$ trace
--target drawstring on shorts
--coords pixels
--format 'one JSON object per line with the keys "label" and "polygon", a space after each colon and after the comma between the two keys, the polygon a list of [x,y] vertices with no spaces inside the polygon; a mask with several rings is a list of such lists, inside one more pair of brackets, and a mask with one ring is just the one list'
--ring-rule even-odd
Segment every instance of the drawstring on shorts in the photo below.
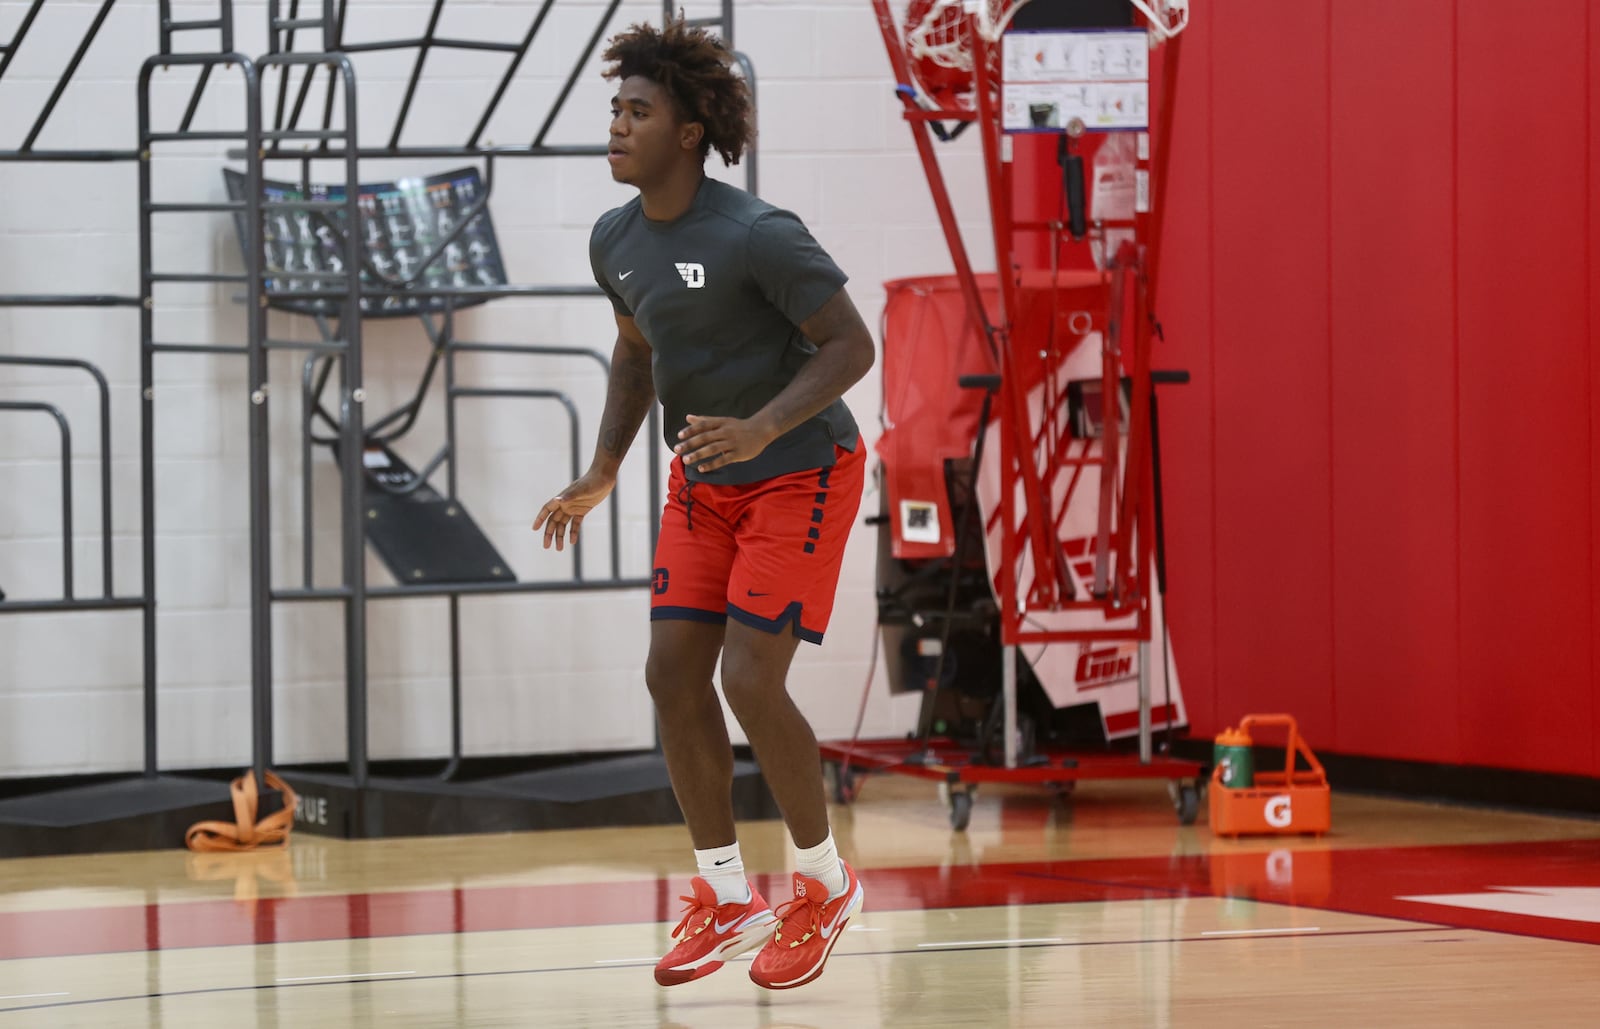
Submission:
{"label": "drawstring on shorts", "polygon": [[693,488],[697,483],[693,480],[685,479],[684,483],[677,492],[676,497],[679,502],[684,505],[688,530],[693,531],[692,518],[692,509],[694,505],[694,499],[692,495]]}

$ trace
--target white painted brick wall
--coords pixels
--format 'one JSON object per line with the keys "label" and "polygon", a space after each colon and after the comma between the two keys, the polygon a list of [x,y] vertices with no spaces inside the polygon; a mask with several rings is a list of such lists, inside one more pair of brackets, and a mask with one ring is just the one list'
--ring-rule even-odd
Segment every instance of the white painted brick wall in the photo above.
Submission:
{"label": "white painted brick wall", "polygon": [[[799,213],[852,277],[851,295],[876,330],[886,279],[950,270],[928,191],[894,97],[876,23],[867,0],[738,0],[735,40],[758,68],[761,194]],[[167,768],[240,765],[249,759],[247,404],[241,358],[179,355],[155,359],[160,758]],[[471,755],[602,750],[648,745],[654,724],[641,673],[648,642],[648,596],[642,591],[466,598],[463,602],[465,741]],[[141,624],[137,612],[0,616],[0,777],[127,770],[141,763]],[[0,292],[137,292],[136,178],[132,164],[36,165],[0,163]],[[554,406],[496,399],[462,405],[460,482],[469,507],[523,579],[569,574],[571,557],[543,551],[526,526],[542,501],[568,480],[565,420]],[[139,591],[138,322],[134,310],[0,309],[0,354],[85,357],[112,381],[114,570],[119,595]],[[448,626],[444,599],[376,600],[369,609],[370,736],[374,758],[438,756],[448,749]],[[629,197],[596,159],[499,161],[493,214],[514,282],[588,284],[587,233],[597,214]],[[274,608],[275,734],[279,762],[340,759],[346,743],[340,607],[315,603]],[[0,415],[0,585],[13,600],[59,597],[61,548],[55,427],[43,415]],[[138,67],[158,43],[154,0],[120,0],[37,147],[133,148]],[[826,646],[801,648],[790,687],[822,738],[849,734],[873,653],[875,532],[860,527],[852,539]],[[96,395],[83,373],[0,366],[0,398],[51,401],[72,418],[76,589],[80,597],[101,592]],[[529,143],[604,5],[601,0],[561,0],[485,133],[492,143]],[[99,4],[50,0],[0,86],[0,148],[15,149]],[[272,355],[272,561],[277,586],[301,586],[298,356]],[[464,142],[505,65],[496,54],[433,52],[402,142]],[[503,300],[459,316],[462,339],[609,347],[614,327],[602,299]],[[586,462],[605,386],[593,362],[481,354],[460,358],[462,384],[544,386],[571,391],[587,418],[580,450]],[[157,338],[173,342],[239,342],[244,326],[230,286],[166,286],[158,292]],[[368,416],[409,397],[427,353],[415,323],[366,324]],[[240,271],[239,246],[226,216],[170,216],[159,222],[154,252],[167,269]],[[162,200],[223,200],[224,144],[163,147],[154,163],[155,197]],[[413,55],[359,55],[362,142],[384,143]],[[607,571],[603,531],[620,516],[625,572],[647,575],[650,511],[639,478],[627,481],[620,509],[591,521],[590,574]],[[989,268],[980,162],[970,137],[940,151],[975,260]],[[592,59],[546,141],[557,144],[603,142],[610,89]],[[449,2],[441,35],[516,40],[536,9],[519,1]],[[313,463],[317,584],[337,582],[337,482],[331,459],[319,450]],[[420,34],[428,3],[351,3],[347,39]],[[864,727],[868,736],[905,731],[914,719],[915,699],[888,696],[879,660]],[[217,73],[195,127],[234,128],[243,97],[237,71]],[[157,127],[173,128],[188,98],[192,69],[159,74],[152,101]],[[429,457],[443,437],[439,385],[401,452],[416,464]],[[264,3],[237,5],[237,49],[255,55],[265,50]],[[847,396],[871,444],[877,433],[879,382],[876,370]],[[367,180],[433,173],[467,161],[371,162]],[[655,0],[627,0],[612,28],[661,16]],[[274,316],[273,335],[315,338],[310,321]],[[27,5],[0,0],[0,40],[11,37]],[[212,17],[213,4],[180,4],[178,17]],[[711,162],[712,174],[742,185],[745,171]],[[688,0],[690,16],[715,13],[717,0]],[[181,40],[182,49],[211,49],[206,33]],[[642,438],[629,461],[637,475],[650,440]],[[371,582],[392,581],[369,552]],[[292,178],[294,165],[275,165],[267,174]]]}

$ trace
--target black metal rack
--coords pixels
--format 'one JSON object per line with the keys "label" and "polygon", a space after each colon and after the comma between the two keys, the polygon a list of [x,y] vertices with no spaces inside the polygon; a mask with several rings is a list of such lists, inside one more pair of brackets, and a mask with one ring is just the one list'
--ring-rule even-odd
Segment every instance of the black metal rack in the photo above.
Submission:
{"label": "black metal rack", "polygon": [[[142,582],[138,594],[116,596],[112,571],[110,444],[110,395],[104,373],[89,361],[55,355],[0,358],[0,365],[73,368],[88,372],[99,390],[99,432],[101,589],[99,597],[79,597],[74,585],[70,423],[57,405],[0,400],[0,411],[43,413],[54,418],[60,429],[63,524],[63,580],[60,598],[0,600],[0,614],[103,611],[139,611],[142,621],[142,769],[136,776],[119,782],[62,789],[0,800],[0,854],[45,853],[95,845],[110,825],[118,847],[171,845],[187,822],[210,815],[228,802],[225,784],[161,772],[158,759],[157,736],[155,551],[152,402],[154,391],[150,346],[142,347],[140,390],[142,398],[140,453]],[[103,0],[18,147],[0,150],[0,163],[71,164],[75,163],[138,164],[142,175],[147,164],[144,143],[137,149],[41,149],[36,145],[117,0]],[[138,294],[0,294],[0,308],[122,308],[138,310],[147,324],[151,308],[149,283],[144,281]],[[0,80],[24,44],[44,7],[44,0],[33,0],[10,40],[0,46]],[[161,0],[162,60],[188,60],[171,52],[172,33],[199,25],[172,22],[169,0]],[[219,53],[232,49],[230,0],[222,0],[223,14],[207,25],[220,31]],[[148,217],[142,218],[141,252],[149,258]],[[198,103],[198,92],[184,119],[187,126]],[[141,193],[141,206],[148,207],[148,194]]]}
{"label": "black metal rack", "polygon": [[[459,383],[456,357],[467,352],[592,359],[608,372],[606,357],[593,349],[457,340],[455,310],[501,297],[600,296],[595,285],[443,285],[424,278],[473,219],[486,213],[497,161],[512,158],[598,157],[606,148],[548,143],[555,120],[615,16],[621,0],[610,0],[528,145],[490,146],[483,135],[557,0],[541,0],[519,42],[449,38],[437,34],[445,0],[434,0],[425,33],[413,39],[347,41],[345,0],[271,0],[268,6],[269,52],[256,60],[234,51],[232,0],[219,0],[217,18],[175,21],[169,0],[159,3],[161,49],[139,71],[137,150],[39,151],[34,144],[116,1],[105,0],[20,148],[0,153],[0,161],[134,162],[138,169],[140,285],[136,296],[0,295],[0,306],[119,306],[139,310],[142,592],[117,599],[110,590],[109,485],[104,489],[104,597],[73,597],[69,549],[64,597],[45,601],[0,600],[0,614],[42,610],[138,609],[143,613],[144,779],[156,804],[173,805],[173,790],[160,788],[156,741],[154,366],[157,356],[221,353],[246,359],[249,451],[251,761],[257,780],[273,761],[272,610],[274,603],[337,602],[343,606],[347,740],[343,768],[285,774],[302,793],[331,798],[340,816],[322,830],[361,837],[428,827],[451,832],[591,823],[598,816],[534,781],[454,782],[462,767],[460,599],[467,595],[641,588],[648,578],[623,574],[616,517],[611,520],[608,576],[587,576],[577,549],[569,579],[368,585],[365,564],[368,483],[359,454],[409,431],[438,371],[442,370],[447,438],[417,476],[423,482],[442,465],[448,473],[444,497],[457,499],[457,403],[492,398],[556,402],[567,407],[575,455],[581,428],[573,400],[557,390],[488,388]],[[401,781],[373,776],[367,737],[367,605],[371,600],[442,596],[449,600],[451,749],[439,774]],[[399,277],[375,267],[359,233],[364,162],[436,158],[483,162],[483,195],[462,214],[454,230]],[[269,352],[301,351],[302,582],[277,587],[271,580]],[[506,55],[507,64],[480,116],[461,142],[406,146],[399,144],[430,53],[445,48]],[[425,331],[430,353],[414,397],[393,411],[369,418],[362,366],[362,320],[382,311],[378,297],[403,297]],[[239,274],[158,270],[152,251],[153,226],[165,214],[229,213],[239,227],[245,270]],[[163,286],[215,282],[238,288],[245,318],[244,343],[178,343],[154,338]],[[155,202],[154,157],[165,147],[205,140],[226,142],[241,167],[228,202]],[[398,112],[382,146],[362,146],[356,99],[358,54],[413,49],[416,55]],[[319,442],[339,456],[339,583],[319,586],[313,577],[310,460]],[[285,269],[266,266],[263,220],[281,214],[315,221],[334,263],[294,270],[295,289],[285,289]],[[676,816],[658,756],[628,757],[615,775],[625,817],[652,821]],[[225,130],[194,128],[201,102],[217,73],[238,75],[246,98],[236,126]],[[151,87],[175,68],[197,75],[185,110],[175,120],[152,108]],[[273,310],[313,315],[319,339],[300,341],[277,329]],[[744,813],[771,813],[771,802],[751,767],[742,765]],[[45,0],[33,0],[13,39],[0,48],[0,77],[27,35]],[[173,48],[179,33],[217,32],[217,49],[183,54]],[[719,0],[718,16],[692,19],[732,40],[732,0]],[[648,464],[649,509],[659,507],[660,447],[650,446]],[[268,196],[267,167],[297,165],[298,176]],[[225,798],[222,784],[202,781],[206,797]],[[754,66],[740,54],[737,58],[754,91]],[[323,399],[335,365],[339,373],[331,402]],[[314,169],[337,168],[337,179],[316,180]],[[747,165],[747,187],[757,186],[754,154]],[[107,791],[101,789],[84,804],[102,809]],[[150,807],[121,797],[122,812]],[[506,809],[506,797],[520,794],[527,803]],[[133,845],[171,845],[157,842],[140,835]],[[9,402],[0,412],[36,407]],[[40,362],[85,364],[52,356]],[[660,438],[655,413],[647,431]]]}

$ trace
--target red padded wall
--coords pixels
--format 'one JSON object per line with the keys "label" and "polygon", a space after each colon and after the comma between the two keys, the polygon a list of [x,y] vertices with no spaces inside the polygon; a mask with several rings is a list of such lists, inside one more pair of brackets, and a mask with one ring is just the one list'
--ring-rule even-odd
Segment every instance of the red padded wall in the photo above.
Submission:
{"label": "red padded wall", "polygon": [[1461,0],[1217,0],[1194,4],[1195,26],[1185,38],[1159,313],[1171,341],[1158,349],[1157,365],[1189,367],[1195,383],[1163,394],[1173,633],[1195,730],[1206,735],[1247,713],[1283,709],[1298,715],[1313,747],[1376,756],[1600,775],[1600,473],[1600,306],[1593,281],[1600,228],[1600,15],[1584,0],[1544,0],[1536,8]]}
{"label": "red padded wall", "polygon": [[[1600,17],[1590,6],[1586,23],[1588,86],[1587,98],[1589,147],[1587,156],[1588,246],[1584,276],[1588,293],[1587,337],[1589,346],[1590,401],[1590,662],[1588,674],[1592,698],[1600,686],[1600,600],[1600,472],[1595,469],[1600,459],[1600,288],[1594,280],[1600,275],[1600,155]],[[1600,775],[1600,700],[1592,699],[1591,770]]]}
{"label": "red padded wall", "polygon": [[[1329,163],[1327,0],[1285,4],[1271,0],[1231,0],[1202,8],[1211,26],[1211,246],[1213,365],[1216,654],[1219,714],[1225,718],[1282,707],[1285,696],[1295,696],[1293,711],[1310,740],[1328,739],[1333,731],[1330,534],[1329,219],[1327,204]],[[1167,254],[1168,274],[1195,259],[1178,253]],[[1295,47],[1281,45],[1285,34],[1299,41]]]}
{"label": "red padded wall", "polygon": [[1546,0],[1535,19],[1517,5],[1485,5],[1462,0],[1457,50],[1459,215],[1457,240],[1460,392],[1461,721],[1464,753],[1489,757],[1500,751],[1552,772],[1594,771],[1590,561],[1590,422],[1592,404],[1587,327],[1587,138],[1584,0]]}
{"label": "red padded wall", "polygon": [[[1373,0],[1340,0],[1333,9],[1329,35],[1332,73],[1331,140],[1335,171],[1328,200],[1332,228],[1330,293],[1332,314],[1332,564],[1336,726],[1333,738],[1345,749],[1447,762],[1459,754],[1457,509],[1454,266],[1445,256],[1454,230],[1452,44],[1435,23],[1440,5]],[[1404,97],[1404,117],[1391,116],[1398,97]]]}
{"label": "red padded wall", "polygon": [[1186,37],[1185,67],[1180,69],[1182,90],[1175,113],[1172,147],[1188,159],[1168,181],[1163,261],[1174,271],[1162,277],[1158,305],[1165,324],[1191,327],[1184,331],[1171,331],[1154,348],[1153,367],[1187,369],[1193,377],[1190,385],[1161,390],[1163,484],[1169,497],[1184,497],[1181,512],[1169,506],[1166,526],[1168,597],[1181,600],[1165,610],[1173,639],[1181,641],[1180,672],[1191,720],[1211,726],[1221,720],[1215,688],[1217,623],[1215,546],[1216,524],[1210,484],[1215,472],[1215,382],[1212,343],[1214,264],[1210,257],[1212,227],[1211,86],[1209,75],[1186,73],[1208,67],[1212,32],[1207,22],[1197,21]]}

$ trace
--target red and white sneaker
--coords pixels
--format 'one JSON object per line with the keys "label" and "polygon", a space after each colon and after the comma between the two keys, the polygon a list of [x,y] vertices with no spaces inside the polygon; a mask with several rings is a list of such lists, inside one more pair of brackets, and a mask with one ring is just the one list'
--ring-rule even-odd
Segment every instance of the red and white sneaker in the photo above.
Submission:
{"label": "red and white sneaker", "polygon": [[683,917],[672,932],[677,943],[655,966],[655,980],[662,986],[678,985],[706,976],[720,968],[725,961],[764,943],[769,938],[775,917],[768,904],[751,884],[749,901],[719,905],[715,890],[700,876],[691,880],[692,895],[679,897],[687,904]]}
{"label": "red and white sneaker", "polygon": [[846,879],[844,890],[837,897],[829,897],[827,887],[819,881],[795,872],[794,877],[794,899],[779,905],[776,914],[778,926],[771,939],[753,961],[749,977],[759,985],[772,990],[794,988],[810,982],[821,974],[827,958],[842,936],[849,919],[861,909],[865,893],[853,869],[841,860]]}

